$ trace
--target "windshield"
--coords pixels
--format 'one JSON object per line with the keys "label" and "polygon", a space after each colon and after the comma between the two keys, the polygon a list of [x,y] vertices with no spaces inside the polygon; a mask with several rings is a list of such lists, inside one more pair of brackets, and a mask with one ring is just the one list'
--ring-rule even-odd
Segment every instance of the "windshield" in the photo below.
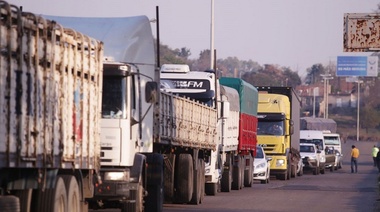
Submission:
{"label": "windshield", "polygon": [[325,136],[324,138],[326,146],[327,145],[340,145],[340,141],[338,137],[334,136]]}
{"label": "windshield", "polygon": [[323,149],[324,151],[324,147],[322,139],[300,139],[300,143],[311,143],[316,145],[317,149],[322,151]]}
{"label": "windshield", "polygon": [[283,122],[281,121],[259,121],[258,124],[258,135],[284,135],[283,126]]}
{"label": "windshield", "polygon": [[264,158],[264,156],[263,149],[258,147],[257,149],[255,158]]}
{"label": "windshield", "polygon": [[125,94],[125,82],[124,78],[114,77],[104,77],[103,82],[102,108],[102,118],[119,118],[123,117],[123,112],[125,97],[124,92]]}
{"label": "windshield", "polygon": [[315,152],[314,146],[307,146],[301,145],[300,148],[300,152]]}

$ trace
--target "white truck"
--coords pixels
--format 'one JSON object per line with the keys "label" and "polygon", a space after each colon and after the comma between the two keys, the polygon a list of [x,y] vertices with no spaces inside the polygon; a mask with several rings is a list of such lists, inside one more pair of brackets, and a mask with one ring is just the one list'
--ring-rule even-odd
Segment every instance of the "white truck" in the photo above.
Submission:
{"label": "white truck", "polygon": [[212,150],[216,150],[218,133],[217,126],[217,110],[201,103],[159,90],[160,72],[155,63],[154,41],[149,20],[146,16],[141,16],[122,18],[89,18],[55,17],[49,17],[77,30],[91,35],[101,40],[104,44],[104,63],[103,98],[101,128],[101,164],[100,174],[103,184],[97,184],[93,198],[87,199],[91,208],[119,208],[123,211],[162,211],[164,202],[201,204],[204,195],[205,173],[205,163],[210,157]]}
{"label": "white truck", "polygon": [[335,164],[334,169],[336,170],[342,168],[342,156],[343,158],[342,150],[342,146],[340,136],[340,134],[336,133],[332,133],[329,131],[323,131],[324,138],[326,146],[335,154]]}
{"label": "white truck", "polygon": [[300,143],[300,152],[302,160],[304,165],[304,169],[307,169],[312,170],[312,171],[314,175],[318,175],[320,172],[321,167],[320,163],[321,155],[321,151],[319,150],[318,149],[314,143]]}
{"label": "white truck", "polygon": [[0,211],[36,211],[79,212],[88,210],[85,199],[93,196],[100,160],[100,119],[101,103],[103,47],[102,43],[93,38],[74,30],[66,28],[60,24],[28,12],[22,12],[19,8],[4,1],[0,1],[0,14],[2,20],[0,24],[0,43],[1,47],[0,62],[0,106],[1,116],[0,135],[1,139],[0,146]]}
{"label": "white truck", "polygon": [[[202,102],[218,111],[218,126],[217,131],[219,132],[217,149],[212,152],[206,163],[205,192],[208,195],[215,195],[220,187],[221,192],[229,192],[231,189],[238,190],[244,187],[250,187],[253,182],[253,163],[256,145],[256,141],[257,105],[257,90],[242,80],[235,78],[227,78],[223,77],[218,79],[213,71],[209,71],[199,72],[191,71],[187,65],[175,64],[164,64],[161,69],[161,88],[166,91]],[[221,85],[221,81],[226,85]]]}
{"label": "white truck", "polygon": [[[161,90],[177,95],[192,99],[201,102],[218,111],[218,127],[217,131],[220,132],[217,139],[218,145],[216,149],[211,152],[205,163],[205,194],[210,195],[216,195],[222,178],[223,164],[226,159],[225,155],[237,150],[238,142],[239,101],[239,97],[237,91],[228,87],[220,86],[218,80],[214,72],[210,71],[190,71],[189,65],[183,64],[164,64],[161,68]],[[231,180],[229,183],[229,190],[231,190]]]}

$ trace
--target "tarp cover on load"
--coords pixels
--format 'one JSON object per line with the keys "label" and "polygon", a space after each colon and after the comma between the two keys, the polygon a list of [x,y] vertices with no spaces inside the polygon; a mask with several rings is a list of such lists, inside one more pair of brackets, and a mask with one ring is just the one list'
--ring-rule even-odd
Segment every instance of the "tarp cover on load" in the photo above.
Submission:
{"label": "tarp cover on load", "polygon": [[80,32],[91,36],[103,42],[104,44],[104,57],[111,58],[115,61],[120,62],[140,64],[149,64],[154,65],[155,63],[154,47],[151,29],[149,19],[145,16],[120,17],[112,18],[88,17],[71,17],[49,16],[43,16],[49,19],[56,21],[66,27],[74,29]]}
{"label": "tarp cover on load", "polygon": [[321,131],[326,130],[330,130],[332,134],[333,133],[336,133],[337,129],[337,125],[335,121],[332,119],[317,118],[307,117],[304,117],[300,118],[300,130],[317,130]]}
{"label": "tarp cover on load", "polygon": [[258,102],[258,92],[256,88],[252,85],[239,78],[222,77],[219,81],[221,85],[224,85],[235,89],[238,91],[240,98],[240,109],[242,113],[244,113],[252,115],[257,116]]}

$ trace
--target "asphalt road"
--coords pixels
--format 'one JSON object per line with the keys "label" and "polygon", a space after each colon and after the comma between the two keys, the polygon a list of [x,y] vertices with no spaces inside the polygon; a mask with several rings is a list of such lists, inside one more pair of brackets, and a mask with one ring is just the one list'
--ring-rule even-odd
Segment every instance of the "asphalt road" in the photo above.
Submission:
{"label": "asphalt road", "polygon": [[[302,212],[306,211],[317,212],[330,212],[334,211],[355,212],[363,212],[380,211],[378,180],[379,173],[373,165],[371,153],[371,147],[378,142],[347,141],[343,144],[342,151],[344,155],[343,168],[333,172],[326,170],[326,174],[314,175],[309,171],[302,176],[285,181],[278,180],[271,178],[270,184],[261,184],[257,182],[250,188],[244,188],[238,191],[234,191],[227,193],[219,193],[215,196],[206,196],[203,203],[199,205],[192,205],[164,204],[164,212],[188,212],[192,211],[209,212]],[[358,169],[358,174],[352,174],[350,168],[350,153],[352,144],[355,144],[359,149],[361,154],[359,158]],[[104,211],[113,212],[121,210],[107,209],[109,210],[96,210],[96,212]]]}
{"label": "asphalt road", "polygon": [[[364,142],[348,141],[344,144],[342,151],[344,155],[343,168],[333,172],[326,170],[326,174],[322,175],[314,175],[309,172],[300,177],[285,181],[271,179],[270,184],[261,184],[257,182],[250,188],[244,188],[238,191],[233,191],[229,193],[219,193],[215,196],[206,196],[204,202],[200,205],[185,205],[165,204],[164,209],[165,212],[172,212],[177,211],[184,212],[188,211],[217,212],[239,212],[258,211],[263,212],[310,211],[314,212],[323,211],[346,211],[344,212],[380,211],[377,201],[379,197],[378,184],[377,179],[379,174],[377,170],[373,165],[371,154],[371,147],[378,142]],[[358,173],[351,174],[350,163],[351,144],[355,144],[359,149],[361,154],[358,162]]]}

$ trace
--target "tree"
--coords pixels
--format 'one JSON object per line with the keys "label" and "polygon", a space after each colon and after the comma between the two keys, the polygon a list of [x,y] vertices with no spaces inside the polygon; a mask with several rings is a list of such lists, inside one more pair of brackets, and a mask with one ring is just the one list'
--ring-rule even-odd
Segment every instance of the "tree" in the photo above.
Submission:
{"label": "tree", "polygon": [[321,64],[314,64],[312,67],[307,69],[307,75],[305,80],[305,84],[309,85],[314,84],[317,82],[319,82],[323,79],[322,78],[320,75],[325,73],[325,69],[323,65]]}
{"label": "tree", "polygon": [[371,105],[370,107],[370,104],[366,104],[360,111],[360,124],[362,128],[365,128],[367,133],[370,128],[374,128],[380,124],[380,115],[378,111],[373,109]]}

